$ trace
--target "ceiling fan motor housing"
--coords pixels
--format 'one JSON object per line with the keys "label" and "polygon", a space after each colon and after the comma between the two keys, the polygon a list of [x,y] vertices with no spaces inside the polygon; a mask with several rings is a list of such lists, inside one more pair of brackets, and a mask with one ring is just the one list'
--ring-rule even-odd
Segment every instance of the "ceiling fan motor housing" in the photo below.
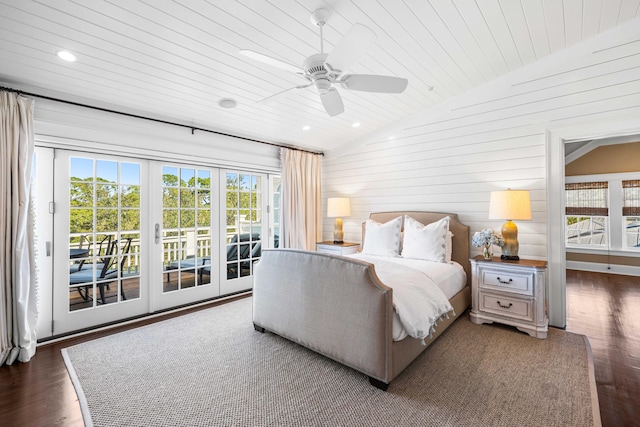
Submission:
{"label": "ceiling fan motor housing", "polygon": [[326,59],[328,54],[323,53],[318,53],[310,56],[306,58],[303,64],[304,73],[310,77],[318,76],[321,74],[323,75],[327,73],[327,70],[324,65]]}
{"label": "ceiling fan motor housing", "polygon": [[331,71],[326,68],[325,63],[328,54],[322,53],[317,53],[306,58],[303,64],[304,72],[305,76],[312,81],[319,94],[325,93],[330,90],[332,82],[336,77]]}

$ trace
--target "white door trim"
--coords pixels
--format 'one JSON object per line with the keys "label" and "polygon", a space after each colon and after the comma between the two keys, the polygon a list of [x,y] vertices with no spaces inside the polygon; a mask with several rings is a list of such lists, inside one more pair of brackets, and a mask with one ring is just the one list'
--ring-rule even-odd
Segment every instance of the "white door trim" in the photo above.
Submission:
{"label": "white door trim", "polygon": [[36,160],[35,177],[35,205],[37,222],[36,229],[37,236],[36,243],[37,247],[38,293],[38,304],[37,339],[53,336],[53,302],[53,212],[54,190],[54,150],[50,148],[35,147]]}
{"label": "white door trim", "polygon": [[565,173],[564,144],[568,142],[598,139],[640,134],[640,116],[636,114],[609,120],[576,124],[572,126],[547,130],[546,135],[547,181],[547,255],[548,265],[547,296],[549,307],[549,324],[563,329],[566,325],[566,264],[564,232],[564,177]]}

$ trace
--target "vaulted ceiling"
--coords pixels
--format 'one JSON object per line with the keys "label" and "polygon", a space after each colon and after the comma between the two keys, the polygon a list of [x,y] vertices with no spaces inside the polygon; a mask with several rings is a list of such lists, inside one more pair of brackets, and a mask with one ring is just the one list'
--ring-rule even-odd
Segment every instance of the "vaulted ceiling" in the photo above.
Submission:
{"label": "vaulted ceiling", "polygon": [[[40,0],[0,0],[0,83],[11,88],[266,141],[327,152],[393,124],[533,62],[640,16],[640,0],[249,0]],[[408,87],[402,94],[380,94],[338,88],[346,112],[330,118],[313,88],[291,89],[307,82],[300,75],[245,57],[238,52],[246,48],[300,68],[305,58],[321,51],[320,30],[309,20],[313,10],[324,7],[330,14],[323,29],[324,51],[328,53],[356,22],[365,25],[377,35],[374,43],[347,71],[354,74],[375,74],[408,78]],[[69,50],[77,56],[76,62],[64,62],[55,55],[59,50]],[[220,107],[219,100],[232,97],[238,105],[230,110]],[[286,92],[269,100],[262,100],[282,91]]]}

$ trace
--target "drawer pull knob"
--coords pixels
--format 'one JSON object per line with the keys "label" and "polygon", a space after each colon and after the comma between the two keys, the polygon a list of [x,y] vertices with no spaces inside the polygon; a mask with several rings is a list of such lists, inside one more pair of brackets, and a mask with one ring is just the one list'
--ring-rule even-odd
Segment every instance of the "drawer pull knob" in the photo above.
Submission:
{"label": "drawer pull knob", "polygon": [[510,277],[508,281],[503,280],[502,281],[500,277],[497,277],[498,282],[502,284],[509,284],[513,281]]}
{"label": "drawer pull knob", "polygon": [[507,304],[509,305],[504,305],[499,301],[497,301],[497,303],[499,306],[499,307],[507,309],[511,308],[513,304],[511,303]]}

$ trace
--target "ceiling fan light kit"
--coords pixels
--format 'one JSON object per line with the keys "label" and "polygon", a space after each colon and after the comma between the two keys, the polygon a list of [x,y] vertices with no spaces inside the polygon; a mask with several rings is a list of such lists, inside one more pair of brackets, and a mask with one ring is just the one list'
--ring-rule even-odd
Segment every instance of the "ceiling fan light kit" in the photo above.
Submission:
{"label": "ceiling fan light kit", "polygon": [[402,93],[408,85],[408,79],[388,76],[357,74],[343,74],[351,65],[357,61],[374,42],[376,37],[375,33],[367,27],[361,24],[354,24],[351,28],[336,44],[330,54],[324,53],[323,28],[331,14],[325,9],[317,9],[311,15],[311,22],[320,28],[320,52],[309,56],[304,61],[301,69],[283,61],[249,50],[241,50],[239,53],[250,58],[288,71],[292,71],[306,79],[308,84],[292,87],[259,101],[260,102],[293,89],[300,89],[313,86],[319,95],[325,111],[331,116],[336,116],[344,112],[344,106],[339,91],[333,86],[338,85],[345,89],[350,90],[381,93]]}

